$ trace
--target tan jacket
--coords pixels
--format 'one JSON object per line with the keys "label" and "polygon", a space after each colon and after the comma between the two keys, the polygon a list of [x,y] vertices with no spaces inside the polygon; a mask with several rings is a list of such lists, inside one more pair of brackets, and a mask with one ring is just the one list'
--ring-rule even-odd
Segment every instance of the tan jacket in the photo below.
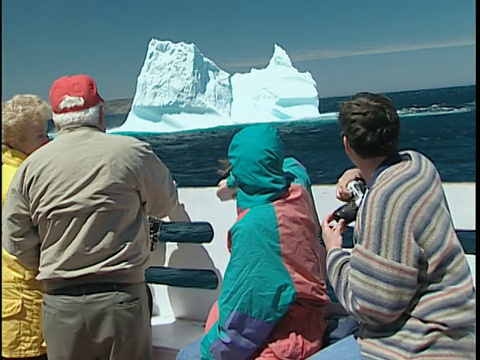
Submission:
{"label": "tan jacket", "polygon": [[106,134],[95,127],[67,127],[60,131],[56,139],[36,151],[24,161],[13,179],[3,211],[2,243],[6,251],[15,256],[27,266],[40,269],[36,280],[44,280],[47,289],[64,286],[67,279],[69,284],[105,281],[133,283],[143,281],[149,253],[148,225],[146,215],[165,217],[179,207],[177,192],[174,182],[168,170],[154,153],[148,144],[132,137]]}

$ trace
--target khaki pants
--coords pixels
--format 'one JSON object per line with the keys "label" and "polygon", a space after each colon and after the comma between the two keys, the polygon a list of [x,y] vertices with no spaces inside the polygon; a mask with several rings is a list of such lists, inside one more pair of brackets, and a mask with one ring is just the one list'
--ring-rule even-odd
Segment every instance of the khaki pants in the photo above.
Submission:
{"label": "khaki pants", "polygon": [[148,306],[148,300],[146,287],[144,283],[129,286],[116,291],[98,293],[78,296],[45,294],[43,304],[43,329],[47,346],[48,360],[152,360],[152,347],[150,317]]}

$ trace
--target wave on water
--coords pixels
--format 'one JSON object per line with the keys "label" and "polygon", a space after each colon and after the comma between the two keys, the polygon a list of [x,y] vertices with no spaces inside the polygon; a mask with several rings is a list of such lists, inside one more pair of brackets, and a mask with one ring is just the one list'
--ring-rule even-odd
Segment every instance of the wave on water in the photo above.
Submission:
{"label": "wave on water", "polygon": [[476,105],[474,101],[469,105],[463,106],[458,108],[449,106],[444,106],[436,104],[426,107],[415,107],[405,108],[398,110],[400,117],[417,116],[428,116],[439,115],[461,113],[465,113],[477,110],[476,109]]}

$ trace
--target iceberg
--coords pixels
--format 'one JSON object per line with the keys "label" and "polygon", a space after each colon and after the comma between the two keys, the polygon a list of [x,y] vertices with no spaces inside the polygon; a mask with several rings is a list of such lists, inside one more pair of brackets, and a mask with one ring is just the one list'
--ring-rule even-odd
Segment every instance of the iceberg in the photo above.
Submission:
{"label": "iceberg", "polygon": [[236,73],[232,77],[233,102],[231,116],[236,122],[245,123],[291,121],[310,119],[317,119],[319,115],[319,100],[315,81],[309,72],[301,73],[293,66],[287,52],[275,43],[274,53],[266,69],[253,69],[247,74]]}
{"label": "iceberg", "polygon": [[272,57],[265,69],[252,69],[246,74],[236,73],[232,75],[218,67],[214,62],[203,55],[195,45],[182,42],[176,43],[151,39],[149,43],[145,60],[138,77],[135,95],[130,110],[124,123],[116,128],[108,129],[109,133],[167,133],[196,130],[264,122],[280,122],[319,119],[318,94],[315,81],[309,72],[300,73],[293,65],[287,53],[275,43]]}

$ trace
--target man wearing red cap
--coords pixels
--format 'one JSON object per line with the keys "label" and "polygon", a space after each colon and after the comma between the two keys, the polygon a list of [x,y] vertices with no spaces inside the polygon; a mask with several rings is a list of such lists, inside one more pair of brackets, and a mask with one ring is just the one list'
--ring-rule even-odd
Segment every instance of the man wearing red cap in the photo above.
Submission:
{"label": "man wearing red cap", "polygon": [[59,131],[56,139],[35,152],[23,162],[12,181],[3,211],[2,243],[7,252],[17,257],[26,266],[38,270],[37,280],[44,281],[46,289],[43,304],[43,326],[49,359],[83,359],[147,360],[152,358],[151,333],[147,294],[144,278],[150,247],[148,232],[147,215],[189,221],[188,216],[179,202],[175,184],[168,170],[148,144],[131,137],[105,134],[104,102],[99,94],[94,79],[85,75],[61,77],[53,83],[50,92],[53,121]]}

